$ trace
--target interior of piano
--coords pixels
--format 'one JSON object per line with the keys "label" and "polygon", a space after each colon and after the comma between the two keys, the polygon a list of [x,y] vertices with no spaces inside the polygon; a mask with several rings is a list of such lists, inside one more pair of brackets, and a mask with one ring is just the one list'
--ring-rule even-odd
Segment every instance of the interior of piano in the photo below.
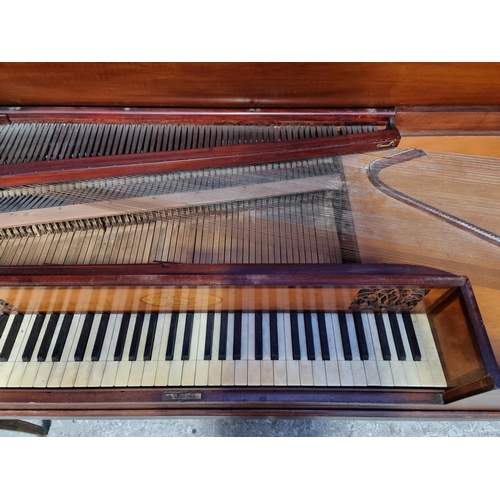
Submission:
{"label": "interior of piano", "polygon": [[[0,191],[0,266],[60,266],[112,264],[411,264],[435,268],[470,278],[496,359],[500,361],[500,319],[496,305],[500,297],[500,281],[496,272],[500,259],[500,227],[498,223],[498,169],[500,165],[500,144],[496,136],[424,135],[414,132],[403,137],[397,149],[291,161],[273,162],[156,174],[143,174],[6,187]],[[319,124],[288,116],[285,123],[259,118],[259,109],[253,122],[248,116],[239,124],[212,118],[206,125],[185,119],[164,123],[150,119],[130,124],[108,116],[103,122],[82,119],[29,120],[0,124],[0,165],[14,165],[27,162],[152,152],[175,151],[362,134],[387,128],[382,119],[329,122],[323,115]],[[415,158],[384,169],[377,178],[392,191],[432,208],[433,213],[384,193],[370,180],[370,165],[404,151],[420,151]],[[461,317],[459,309],[451,309],[446,322],[469,333],[466,320],[450,320]],[[153,302],[167,300],[163,290],[143,294]],[[472,355],[473,372],[482,362],[474,355],[477,345],[465,350]],[[455,334],[438,335],[444,342]],[[468,354],[458,363],[467,366]],[[461,351],[451,342],[447,349]],[[460,370],[447,380],[461,377]]]}

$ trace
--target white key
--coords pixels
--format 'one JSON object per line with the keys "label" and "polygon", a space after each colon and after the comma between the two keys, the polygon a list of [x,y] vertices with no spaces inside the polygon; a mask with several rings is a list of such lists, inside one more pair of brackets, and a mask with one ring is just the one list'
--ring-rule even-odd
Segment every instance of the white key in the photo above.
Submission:
{"label": "white key", "polygon": [[221,386],[222,366],[222,361],[217,359],[212,359],[209,364],[208,381],[208,386]]}
{"label": "white key", "polygon": [[181,360],[175,360],[171,361],[168,382],[168,386],[179,386],[181,385],[183,366],[185,362]]}
{"label": "white key", "polygon": [[[351,362],[344,360],[344,357],[342,343],[339,320],[337,314],[333,313],[329,315],[331,322],[333,330],[334,343],[336,351],[338,358],[338,365],[340,382],[341,386],[354,386],[354,381]],[[327,319],[325,316],[325,320]]]}
{"label": "white key", "polygon": [[219,353],[220,333],[220,312],[216,312],[214,315],[214,324],[212,342],[212,353],[209,367],[208,386],[221,386],[222,366],[222,362],[218,358]]}
{"label": "white key", "polygon": [[[114,354],[116,349],[116,345],[118,340],[121,323],[123,318],[123,314],[114,314],[110,316],[110,321],[107,329],[110,330],[111,337],[106,336],[105,340],[105,344],[107,344],[107,353],[103,363],[105,363],[100,384],[103,387],[113,387],[116,377],[118,366],[118,362],[114,361]],[[103,344],[103,353],[106,347]],[[98,374],[96,374],[96,378],[99,378]]]}
{"label": "white key", "polygon": [[46,387],[52,370],[54,366],[54,363],[51,359],[51,355],[55,346],[60,330],[62,323],[64,319],[64,314],[60,314],[47,352],[47,356],[45,361],[39,363],[39,367],[37,373],[33,386],[39,388]]}
{"label": "white key", "polygon": [[383,360],[379,337],[374,315],[372,314],[367,314],[366,319],[369,326],[369,330],[365,330],[366,335],[369,335],[371,339],[374,351],[375,360],[377,364],[380,381],[381,386],[394,386],[394,381],[391,369],[388,361]]}
{"label": "white key", "polygon": [[260,386],[261,381],[260,378],[260,361],[255,360],[255,313],[251,312],[248,316],[248,363],[247,365],[248,383],[249,386]]}
{"label": "white key", "polygon": [[[436,387],[447,387],[446,378],[443,371],[433,336],[427,316],[424,314],[412,314],[412,319],[415,318],[414,324],[416,332],[419,330],[420,338],[422,339],[433,377]],[[420,341],[418,345],[421,345]]]}
{"label": "white key", "polygon": [[[165,358],[171,319],[171,313],[159,314],[158,321],[157,330],[155,338],[155,343],[153,348],[152,359],[151,363],[157,360],[155,380],[154,381],[154,386],[159,386],[163,387],[167,386],[168,382],[171,361],[166,361]],[[158,336],[160,336],[160,341],[158,344]],[[146,372],[147,367],[146,365],[145,370]]]}
{"label": "white key", "polygon": [[205,345],[207,321],[208,313],[204,312],[197,315],[199,326],[199,337],[196,358],[195,386],[208,386],[208,377],[210,360],[204,360]]}
{"label": "white key", "polygon": [[74,314],[68,333],[64,347],[62,351],[60,361],[55,363],[50,375],[47,386],[50,387],[72,387],[78,370],[78,364],[72,360],[78,341],[79,335],[84,319],[84,314]]}
{"label": "white key", "polygon": [[329,361],[325,361],[325,369],[326,373],[327,385],[333,387],[337,387],[341,385],[340,378],[338,362],[337,360],[331,360]]}
{"label": "white key", "polygon": [[38,371],[40,367],[41,363],[37,361],[37,354],[39,350],[51,315],[50,314],[46,314],[38,336],[37,341],[34,348],[32,356],[30,361],[26,363],[26,369],[24,373],[23,378],[20,385],[22,387],[33,387],[37,376]]}
{"label": "white key", "polygon": [[326,362],[320,359],[318,360],[312,361],[313,375],[314,385],[323,387],[327,386],[327,379],[326,368],[325,364]]}
{"label": "white key", "polygon": [[274,386],[288,386],[287,377],[287,360],[273,360],[274,372]]}
{"label": "white key", "polygon": [[234,340],[234,313],[228,313],[227,318],[227,331],[226,354],[226,360],[233,360]]}
{"label": "white key", "polygon": [[327,384],[325,363],[322,358],[322,352],[320,340],[319,327],[317,313],[313,312],[311,314],[311,322],[313,334],[313,339],[315,356],[316,360],[312,361],[313,374],[314,386],[326,386]]}
{"label": "white key", "polygon": [[138,387],[142,385],[143,374],[145,367],[145,362],[143,359],[151,315],[149,314],[145,314],[144,319],[142,326],[140,338],[138,346],[137,355],[137,359],[133,362],[129,376],[128,387]]}
{"label": "white key", "polygon": [[23,351],[36,316],[35,314],[24,315],[24,317],[20,327],[9,358],[14,364],[12,371],[7,384],[7,387],[19,387],[28,363],[22,361],[22,353]]}
{"label": "white key", "polygon": [[262,312],[262,348],[263,360],[271,360],[270,341],[270,316],[268,312]]}
{"label": "white key", "polygon": [[133,336],[133,333],[137,317],[136,313],[130,314],[130,321],[128,327],[122,355],[122,360],[117,363],[118,365],[116,372],[116,377],[114,383],[114,387],[127,387],[131,368],[133,362],[128,359]]}
{"label": "white key", "polygon": [[305,331],[304,317],[303,313],[297,313],[298,331],[300,351],[301,360],[307,360],[307,349]]}
{"label": "white key", "polygon": [[274,386],[274,365],[273,367],[274,362],[269,359],[265,359],[260,362],[261,366],[261,386]]}
{"label": "white key", "polygon": [[235,385],[240,386],[246,386],[248,382],[248,341],[249,313],[242,313],[241,318],[241,360],[234,360],[235,368]]}
{"label": "white key", "polygon": [[102,316],[102,313],[96,313],[94,316],[86,348],[84,354],[83,359],[80,363],[74,385],[76,387],[87,387],[93,366],[91,355],[96,339],[97,333]]}
{"label": "white key", "polygon": [[[299,363],[300,385],[305,386],[313,386],[314,384],[312,361],[302,359]],[[301,353],[302,355],[302,348]]]}
{"label": "white key", "polygon": [[354,386],[367,386],[367,382],[365,370],[364,363],[361,359],[360,354],[355,327],[354,320],[352,314],[348,313],[345,314],[349,338],[349,340],[351,347],[352,357],[351,366],[352,370],[353,382]]}
{"label": "white key", "polygon": [[417,362],[413,361],[411,350],[407,337],[405,328],[403,320],[401,314],[396,314],[396,317],[400,331],[404,348],[406,353],[406,361],[403,362],[405,373],[409,387],[422,387],[417,366]]}
{"label": "white key", "polygon": [[367,384],[369,386],[380,386],[381,384],[380,378],[378,370],[378,366],[376,360],[372,337],[367,313],[361,313],[361,318],[365,335],[366,342],[367,346],[368,356],[369,359],[364,361],[364,365],[365,369]]}
{"label": "white key", "polygon": [[[413,362],[418,375],[418,378],[420,382],[420,387],[434,387],[434,380],[429,362],[427,361],[426,356],[425,349],[418,340],[418,337],[415,332],[419,344],[421,356],[421,360]],[[410,345],[408,339],[408,334],[401,314],[397,314],[404,346],[407,354],[406,355],[407,360],[413,361]],[[407,375],[408,377],[408,370]]]}
{"label": "white key", "polygon": [[285,350],[287,366],[287,385],[292,386],[300,386],[300,375],[299,362],[294,360],[293,359],[293,354],[291,334],[291,330],[290,313],[283,313],[283,319],[284,331],[286,332],[285,339]]}
{"label": "white key", "polygon": [[286,342],[285,325],[284,314],[278,311],[277,316],[277,326],[278,348],[279,360],[273,361],[274,367],[274,386],[286,386],[287,384]]}
{"label": "white key", "polygon": [[386,331],[391,357],[390,365],[394,380],[395,386],[406,387],[408,386],[406,375],[403,364],[403,361],[398,360],[397,353],[394,341],[391,327],[389,319],[388,314],[384,313],[382,316]]}
{"label": "white key", "polygon": [[227,360],[222,360],[222,371],[221,384],[224,386],[234,386],[235,382],[235,362],[231,359]]}

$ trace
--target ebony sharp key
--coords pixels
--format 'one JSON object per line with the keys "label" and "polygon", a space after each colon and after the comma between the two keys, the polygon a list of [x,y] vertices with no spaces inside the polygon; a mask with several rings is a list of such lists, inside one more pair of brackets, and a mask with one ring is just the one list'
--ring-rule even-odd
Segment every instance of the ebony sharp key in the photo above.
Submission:
{"label": "ebony sharp key", "polygon": [[418,343],[413,323],[410,313],[406,312],[402,314],[403,320],[412,355],[414,361],[421,361],[421,352]]}
{"label": "ebony sharp key", "polygon": [[241,360],[241,351],[242,319],[242,312],[237,310],[234,314],[234,330],[233,353],[233,360]]}
{"label": "ebony sharp key", "polygon": [[51,314],[37,355],[37,361],[42,362],[46,360],[48,353],[49,348],[53,338],[57,324],[59,320],[60,314],[56,313]]}
{"label": "ebony sharp key", "polygon": [[166,351],[165,360],[173,360],[174,350],[178,323],[179,315],[178,311],[171,314],[171,318],[168,338]]}
{"label": "ebony sharp key", "polygon": [[406,355],[400,330],[398,321],[395,313],[389,311],[388,315],[390,323],[395,346],[398,358],[401,362],[406,360]]}
{"label": "ebony sharp key", "polygon": [[290,315],[291,334],[292,344],[292,350],[293,360],[301,360],[300,343],[299,334],[298,319],[297,312],[291,310]]}
{"label": "ebony sharp key", "polygon": [[191,312],[186,313],[186,317],[183,340],[181,358],[183,360],[189,360],[190,348],[191,343],[192,333],[194,318],[194,314],[195,313]]}
{"label": "ebony sharp key", "polygon": [[68,313],[64,315],[62,324],[52,353],[51,358],[53,362],[59,362],[66,342],[71,324],[73,320],[73,313]]}
{"label": "ebony sharp key", "polygon": [[90,334],[91,329],[94,318],[94,313],[86,313],[84,323],[82,329],[75,352],[74,359],[76,361],[82,361],[84,356]]}
{"label": "ebony sharp key", "polygon": [[146,340],[143,357],[144,361],[149,361],[151,360],[156,331],[158,318],[158,313],[151,313],[148,328]]}
{"label": "ebony sharp key", "polygon": [[6,314],[4,313],[0,315],[0,339],[5,329],[5,327],[9,318],[9,314]]}
{"label": "ebony sharp key", "polygon": [[27,362],[31,360],[42,326],[45,319],[46,315],[42,313],[38,313],[35,318],[27,341],[22,356],[22,361]]}
{"label": "ebony sharp key", "polygon": [[129,361],[137,361],[137,355],[144,321],[145,313],[139,312],[136,316],[136,320],[131,341],[128,358]]}
{"label": "ebony sharp key", "polygon": [[2,350],[0,353],[0,361],[8,361],[20,328],[24,318],[24,314],[16,314],[9,330]]}
{"label": "ebony sharp key", "polygon": [[391,361],[391,355],[387,337],[387,335],[383,319],[382,313],[376,311],[375,315],[375,319],[379,338],[380,342],[383,359],[387,361]]}
{"label": "ebony sharp key", "polygon": [[314,335],[312,323],[312,317],[311,312],[307,311],[304,314],[305,336],[306,338],[307,360],[316,360],[315,354],[314,343]]}
{"label": "ebony sharp key", "polygon": [[353,317],[358,344],[360,355],[361,360],[369,360],[369,356],[364,328],[361,313],[359,312],[354,312]]}
{"label": "ebony sharp key", "polygon": [[213,337],[214,319],[214,312],[212,311],[207,313],[207,321],[205,341],[204,360],[211,360],[212,348]]}
{"label": "ebony sharp key", "polygon": [[125,344],[127,332],[131,317],[131,313],[124,313],[121,322],[118,336],[114,354],[114,361],[122,361],[123,352]]}
{"label": "ebony sharp key", "polygon": [[108,321],[109,323],[110,313],[103,313],[99,324],[97,333],[95,341],[91,355],[91,361],[99,361],[101,354],[102,348],[107,331]]}
{"label": "ebony sharp key", "polygon": [[327,333],[325,314],[322,310],[317,313],[320,342],[321,347],[322,359],[326,361],[330,360],[330,354],[328,342]]}
{"label": "ebony sharp key", "polygon": [[263,339],[262,312],[255,312],[255,360],[263,360]]}
{"label": "ebony sharp key", "polygon": [[273,311],[275,312],[270,312],[270,340],[271,356],[271,360],[279,360],[278,334],[277,317],[277,312]]}
{"label": "ebony sharp key", "polygon": [[342,344],[343,348],[344,358],[347,361],[352,361],[353,359],[348,330],[345,313],[339,311],[338,315]]}
{"label": "ebony sharp key", "polygon": [[228,313],[229,312],[225,311],[221,313],[220,328],[220,337],[218,357],[219,360],[226,360],[227,351],[228,319]]}

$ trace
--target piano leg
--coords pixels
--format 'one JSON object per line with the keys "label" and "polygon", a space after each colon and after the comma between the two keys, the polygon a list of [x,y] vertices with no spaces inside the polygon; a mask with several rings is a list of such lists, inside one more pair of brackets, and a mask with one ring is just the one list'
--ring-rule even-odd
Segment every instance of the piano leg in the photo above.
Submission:
{"label": "piano leg", "polygon": [[36,436],[43,437],[47,436],[50,429],[51,424],[51,420],[43,420],[42,425],[38,425],[20,420],[0,420],[0,429],[31,434]]}

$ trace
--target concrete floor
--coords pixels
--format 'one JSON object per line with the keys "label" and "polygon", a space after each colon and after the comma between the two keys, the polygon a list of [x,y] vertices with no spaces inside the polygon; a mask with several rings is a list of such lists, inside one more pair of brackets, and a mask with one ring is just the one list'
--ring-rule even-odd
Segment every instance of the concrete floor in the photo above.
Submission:
{"label": "concrete floor", "polygon": [[[485,437],[500,437],[500,420],[492,421],[428,421],[356,420],[319,418],[315,419],[237,419],[215,418],[194,419],[186,418],[184,419],[138,420],[53,420],[48,436],[53,437],[202,437],[210,436],[217,437],[280,437],[284,436],[295,437],[368,437],[372,436],[389,437],[441,437],[445,436],[456,437],[468,436]],[[7,431],[0,431],[0,437],[20,437],[29,435]],[[28,420],[38,424],[40,420]]]}

